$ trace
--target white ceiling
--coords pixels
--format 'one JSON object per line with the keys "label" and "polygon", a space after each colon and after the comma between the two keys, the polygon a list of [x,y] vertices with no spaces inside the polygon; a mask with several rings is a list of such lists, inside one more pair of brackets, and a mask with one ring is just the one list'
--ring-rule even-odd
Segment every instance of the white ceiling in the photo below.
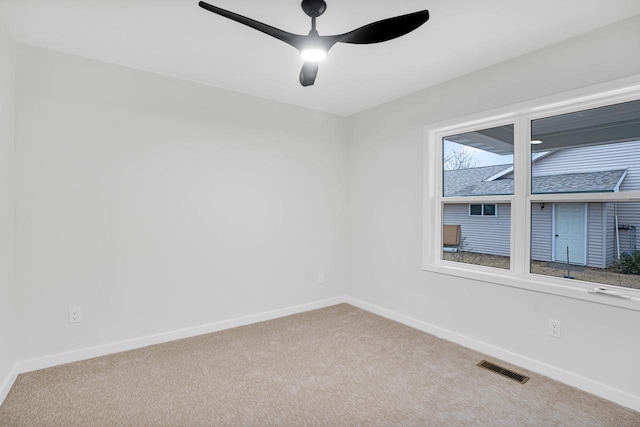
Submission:
{"label": "white ceiling", "polygon": [[[317,20],[318,32],[326,35],[343,33],[377,20],[425,9],[429,10],[431,19],[416,31],[392,41],[371,45],[336,44],[322,64],[314,86],[303,88],[297,80],[303,62],[294,48],[269,36],[199,8],[196,0],[0,0],[0,14],[16,41],[82,56],[342,115],[348,115],[609,24],[640,14],[640,0],[327,0],[327,12]],[[311,20],[301,11],[300,0],[209,0],[210,3],[293,33],[308,34]]]}

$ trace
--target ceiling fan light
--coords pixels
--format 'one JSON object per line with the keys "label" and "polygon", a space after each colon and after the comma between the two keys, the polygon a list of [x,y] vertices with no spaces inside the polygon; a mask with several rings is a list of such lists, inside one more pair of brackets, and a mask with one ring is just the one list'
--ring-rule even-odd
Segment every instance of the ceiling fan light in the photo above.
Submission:
{"label": "ceiling fan light", "polygon": [[325,50],[317,48],[308,48],[310,49],[305,49],[301,51],[300,55],[305,61],[310,62],[319,62],[323,60],[327,57],[327,53]]}

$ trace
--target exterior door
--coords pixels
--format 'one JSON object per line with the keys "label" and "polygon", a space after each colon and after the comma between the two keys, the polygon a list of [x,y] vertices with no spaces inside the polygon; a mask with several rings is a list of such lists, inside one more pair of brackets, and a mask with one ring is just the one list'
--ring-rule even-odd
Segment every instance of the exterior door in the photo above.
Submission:
{"label": "exterior door", "polygon": [[554,261],[563,262],[567,262],[567,249],[568,253],[569,264],[573,264],[586,265],[586,204],[582,203],[560,203],[555,205],[554,232]]}

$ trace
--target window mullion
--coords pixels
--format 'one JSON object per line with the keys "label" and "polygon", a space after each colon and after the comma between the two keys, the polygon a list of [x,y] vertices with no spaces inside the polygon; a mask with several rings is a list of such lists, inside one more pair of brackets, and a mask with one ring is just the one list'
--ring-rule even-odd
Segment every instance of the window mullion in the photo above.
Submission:
{"label": "window mullion", "polygon": [[512,206],[511,247],[512,271],[518,275],[522,275],[529,271],[530,233],[530,211],[527,207],[530,185],[531,150],[530,143],[530,122],[526,116],[519,116],[514,123],[514,202]]}
{"label": "window mullion", "polygon": [[[438,262],[440,258],[443,239],[442,236],[442,213],[443,205],[442,188],[443,184],[442,175],[442,146],[441,142],[442,134],[432,131],[426,134],[423,157],[425,167],[423,179],[425,194],[423,206],[424,219],[423,228],[423,262],[425,266],[434,262]],[[433,224],[438,224],[434,230]]]}

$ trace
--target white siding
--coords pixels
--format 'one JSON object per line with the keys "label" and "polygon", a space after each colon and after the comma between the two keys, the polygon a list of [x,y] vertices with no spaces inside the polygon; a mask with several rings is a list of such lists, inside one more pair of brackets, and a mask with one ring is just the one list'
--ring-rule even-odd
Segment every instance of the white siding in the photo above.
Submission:
{"label": "white siding", "polygon": [[464,243],[463,251],[505,256],[510,256],[510,222],[511,212],[509,204],[498,204],[498,217],[489,217],[469,216],[469,204],[446,204],[443,212],[444,224],[451,225],[461,225],[461,239]]}

